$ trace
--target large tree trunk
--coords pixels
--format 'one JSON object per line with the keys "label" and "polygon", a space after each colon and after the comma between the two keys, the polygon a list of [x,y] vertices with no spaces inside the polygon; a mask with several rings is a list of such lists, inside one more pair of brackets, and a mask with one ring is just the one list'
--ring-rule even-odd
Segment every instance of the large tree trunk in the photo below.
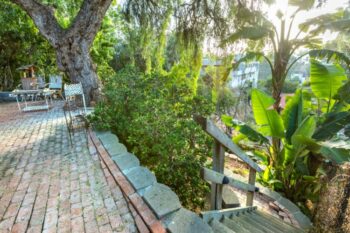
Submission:
{"label": "large tree trunk", "polygon": [[314,226],[313,233],[341,233],[350,232],[350,204],[349,200],[350,196],[350,163],[346,163],[340,166],[333,166],[331,165],[328,169],[328,175],[323,186],[319,195],[320,199],[315,210],[313,222],[314,222]]}
{"label": "large tree trunk", "polygon": [[96,99],[98,91],[98,79],[95,71],[95,67],[89,54],[90,49],[94,39],[101,25],[104,16],[112,1],[113,0],[84,0],[79,12],[70,27],[66,29],[61,28],[54,15],[54,9],[35,0],[11,0],[16,4],[26,11],[29,16],[30,16],[42,35],[46,38],[56,51],[57,58],[57,62],[59,69],[65,72],[73,83],[81,82],[83,86],[85,95],[88,103],[92,100]]}
{"label": "large tree trunk", "polygon": [[88,103],[92,100],[98,100],[98,77],[95,71],[95,67],[89,53],[89,47],[83,42],[79,43],[75,43],[67,45],[66,43],[60,46],[56,49],[57,61],[58,66],[60,70],[65,71],[66,73],[73,83],[82,83],[86,100]]}

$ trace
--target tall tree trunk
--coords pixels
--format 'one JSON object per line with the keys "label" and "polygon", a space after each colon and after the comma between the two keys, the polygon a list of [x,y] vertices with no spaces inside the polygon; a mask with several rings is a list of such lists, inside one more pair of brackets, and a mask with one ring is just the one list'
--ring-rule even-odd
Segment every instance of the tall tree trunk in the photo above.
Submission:
{"label": "tall tree trunk", "polygon": [[64,71],[70,78],[73,83],[82,83],[83,88],[86,100],[88,103],[92,100],[97,100],[98,96],[98,77],[95,70],[95,66],[90,56],[89,52],[89,48],[83,41],[82,43],[64,44],[56,49],[57,61],[58,66],[60,70]]}
{"label": "tall tree trunk", "polygon": [[98,80],[94,65],[89,53],[91,47],[94,39],[101,25],[104,16],[112,1],[113,0],[84,0],[77,15],[69,28],[63,29],[58,23],[54,15],[54,9],[35,0],[13,0],[11,1],[20,6],[30,16],[42,35],[46,38],[56,51],[57,63],[59,69],[65,72],[73,83],[81,82],[83,86],[86,99],[88,103],[92,100],[96,99],[98,91]]}
{"label": "tall tree trunk", "polygon": [[[280,104],[282,91],[284,84],[285,78],[287,74],[286,73],[289,57],[288,59],[289,49],[288,44],[284,43],[284,22],[282,22],[282,32],[281,40],[278,51],[276,51],[274,55],[275,59],[274,64],[274,68],[272,72],[272,96],[275,101],[273,105],[273,109],[275,109],[279,115],[282,109],[281,110]],[[272,145],[273,149],[272,154],[273,159],[272,163],[278,164],[279,162],[281,151],[284,148],[281,148],[281,139],[272,136]],[[278,178],[281,174],[277,174]]]}

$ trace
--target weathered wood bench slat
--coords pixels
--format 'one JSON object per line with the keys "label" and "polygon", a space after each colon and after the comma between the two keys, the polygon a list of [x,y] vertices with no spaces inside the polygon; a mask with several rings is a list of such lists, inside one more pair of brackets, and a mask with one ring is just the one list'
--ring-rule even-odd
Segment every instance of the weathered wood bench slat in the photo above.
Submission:
{"label": "weathered wood bench slat", "polygon": [[207,168],[202,168],[202,176],[205,180],[218,184],[225,184],[233,187],[239,189],[246,191],[253,192],[258,191],[258,188],[253,185],[239,181],[235,179],[224,175],[225,174],[219,173],[217,172]]}
{"label": "weathered wood bench slat", "polygon": [[228,136],[224,133],[210,120],[200,116],[196,116],[197,117],[194,117],[195,121],[201,125],[204,131],[205,131],[215,139],[241,159],[251,167],[258,172],[262,172],[263,170],[244,152],[235,144],[232,141]]}

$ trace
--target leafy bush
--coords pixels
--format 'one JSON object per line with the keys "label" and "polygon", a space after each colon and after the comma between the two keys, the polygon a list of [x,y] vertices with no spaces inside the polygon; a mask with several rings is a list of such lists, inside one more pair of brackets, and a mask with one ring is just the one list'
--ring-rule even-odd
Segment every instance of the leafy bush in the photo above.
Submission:
{"label": "leafy bush", "polygon": [[[298,81],[291,81],[293,80],[286,79],[282,89],[283,94],[284,93],[294,93],[297,89],[299,85]],[[271,79],[263,80],[259,81],[259,85],[261,88],[267,92],[272,93],[273,86],[272,85],[272,79],[270,78]]]}
{"label": "leafy bush", "polygon": [[213,109],[209,99],[198,95],[193,97],[193,88],[177,82],[178,77],[158,74],[145,75],[132,67],[126,67],[118,72],[116,76],[104,81],[104,101],[99,103],[92,119],[98,127],[111,129],[128,148],[132,152],[140,159],[141,163],[151,169],[155,174],[158,181],[169,186],[176,192],[184,206],[193,209],[201,208],[204,203],[204,197],[209,188],[200,176],[200,167],[204,165],[211,153],[211,140],[198,125],[192,119],[193,114],[209,115]]}

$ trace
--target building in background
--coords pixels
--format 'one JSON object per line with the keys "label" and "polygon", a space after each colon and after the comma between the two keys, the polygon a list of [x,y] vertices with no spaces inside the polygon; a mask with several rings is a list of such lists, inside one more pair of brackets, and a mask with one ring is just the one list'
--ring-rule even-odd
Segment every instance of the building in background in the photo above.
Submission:
{"label": "building in background", "polygon": [[[246,86],[250,86],[256,88],[258,84],[259,70],[259,62],[257,61],[252,61],[254,62],[245,63],[241,63],[238,68],[230,72],[230,79],[228,83],[229,87],[234,89]],[[218,67],[222,65],[222,64],[221,60],[216,60],[208,58],[204,58],[202,62],[201,76],[203,76],[207,73],[205,71],[208,66],[213,66]]]}
{"label": "building in background", "polygon": [[231,72],[231,79],[229,84],[231,88],[236,88],[240,87],[249,86],[251,85],[251,87],[256,88],[258,83],[259,71],[259,62],[255,61],[253,62],[245,63],[241,63],[237,69]]}

